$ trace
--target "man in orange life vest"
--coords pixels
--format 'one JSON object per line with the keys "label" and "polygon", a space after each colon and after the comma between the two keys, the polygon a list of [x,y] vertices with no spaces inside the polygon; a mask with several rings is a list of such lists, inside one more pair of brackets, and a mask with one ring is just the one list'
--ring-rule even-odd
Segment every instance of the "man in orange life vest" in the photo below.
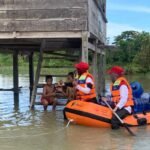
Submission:
{"label": "man in orange life vest", "polygon": [[[132,106],[134,105],[133,100],[132,94],[132,90],[129,83],[128,82],[124,76],[123,78],[124,73],[125,73],[124,69],[118,66],[115,66],[108,70],[108,74],[110,75],[112,82],[111,86],[110,87],[111,94],[112,98],[111,98],[115,105],[114,110],[119,116],[122,119],[126,117],[127,116],[132,113]],[[115,115],[113,115],[111,120],[112,128],[113,129],[118,129],[120,125],[120,121],[117,119]],[[106,98],[102,98],[102,100],[106,100]]]}
{"label": "man in orange life vest", "polygon": [[77,64],[76,63],[75,67],[77,71],[78,75],[76,78],[76,81],[73,82],[73,84],[76,90],[76,99],[79,100],[87,102],[90,102],[97,103],[96,97],[96,93],[95,88],[93,76],[88,72],[89,66],[86,62],[81,62]]}

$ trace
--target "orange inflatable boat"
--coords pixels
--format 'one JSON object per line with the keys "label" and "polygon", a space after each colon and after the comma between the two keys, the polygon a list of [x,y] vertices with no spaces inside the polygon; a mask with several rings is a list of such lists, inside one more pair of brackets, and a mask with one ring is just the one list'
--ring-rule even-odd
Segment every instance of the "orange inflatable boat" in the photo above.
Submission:
{"label": "orange inflatable boat", "polygon": [[[111,125],[111,120],[112,114],[111,110],[107,107],[100,105],[88,102],[78,101],[80,100],[76,100],[69,102],[66,106],[64,110],[64,114],[67,119],[69,120],[71,119],[77,124],[94,127],[110,127]],[[139,113],[131,115],[127,117],[123,120],[127,125],[132,126],[138,126],[143,125],[150,124],[150,112],[146,113]]]}

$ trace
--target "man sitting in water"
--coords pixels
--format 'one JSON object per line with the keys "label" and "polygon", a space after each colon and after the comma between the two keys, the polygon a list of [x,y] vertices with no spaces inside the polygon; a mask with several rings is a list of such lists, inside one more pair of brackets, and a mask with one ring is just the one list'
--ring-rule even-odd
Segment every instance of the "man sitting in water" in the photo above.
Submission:
{"label": "man sitting in water", "polygon": [[[124,69],[118,66],[115,66],[108,70],[108,74],[110,75],[112,82],[111,87],[110,85],[111,97],[112,95],[111,99],[113,102],[115,106],[114,108],[114,112],[116,112],[121,119],[123,119],[128,116],[128,115],[132,113],[132,108],[131,108],[134,104],[132,94],[132,90],[129,83],[128,82],[123,76],[125,72]],[[112,129],[118,129],[120,125],[120,122],[114,114],[111,119]],[[102,100],[106,101],[108,99],[103,97]]]}
{"label": "man sitting in water", "polygon": [[46,84],[43,89],[43,95],[42,93],[41,103],[43,104],[44,108],[44,110],[47,110],[47,106],[50,104],[54,105],[53,106],[53,110],[55,110],[56,104],[57,102],[55,97],[56,95],[54,85],[52,83],[53,79],[51,75],[47,75],[49,76],[46,76]]}

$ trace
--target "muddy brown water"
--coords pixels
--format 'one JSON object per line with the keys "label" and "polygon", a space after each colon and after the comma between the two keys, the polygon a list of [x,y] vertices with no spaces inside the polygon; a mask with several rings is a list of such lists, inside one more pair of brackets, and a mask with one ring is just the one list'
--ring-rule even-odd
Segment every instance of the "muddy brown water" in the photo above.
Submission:
{"label": "muddy brown water", "polygon": [[[42,106],[36,106],[35,111],[29,111],[29,100],[28,77],[20,75],[20,84],[23,88],[21,90],[19,94],[19,108],[15,110],[14,103],[14,98],[12,92],[8,92],[1,91],[0,94],[0,150],[142,150],[150,150],[150,126],[135,127],[131,129],[136,133],[136,137],[131,137],[123,127],[117,131],[112,131],[111,129],[99,128],[94,128],[76,125],[72,124],[67,128],[65,127],[67,123],[63,120],[62,107],[57,107],[57,111],[53,112],[52,113],[50,105],[48,111],[44,112]],[[135,76],[130,76],[129,79],[133,81],[133,80],[137,80],[141,82],[146,92],[150,92],[150,87],[149,85],[150,79],[149,75],[137,75]],[[0,88],[12,88],[12,77],[8,76],[4,76],[0,75]],[[107,89],[109,84],[109,79],[106,83]]]}

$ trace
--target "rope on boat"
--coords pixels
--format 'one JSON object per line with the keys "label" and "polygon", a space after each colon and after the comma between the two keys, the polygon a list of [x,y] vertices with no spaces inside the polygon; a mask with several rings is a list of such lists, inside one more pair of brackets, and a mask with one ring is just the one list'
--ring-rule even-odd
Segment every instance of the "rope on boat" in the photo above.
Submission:
{"label": "rope on boat", "polygon": [[68,128],[70,124],[71,123],[75,121],[73,119],[69,119],[68,124],[67,122],[66,128]]}

